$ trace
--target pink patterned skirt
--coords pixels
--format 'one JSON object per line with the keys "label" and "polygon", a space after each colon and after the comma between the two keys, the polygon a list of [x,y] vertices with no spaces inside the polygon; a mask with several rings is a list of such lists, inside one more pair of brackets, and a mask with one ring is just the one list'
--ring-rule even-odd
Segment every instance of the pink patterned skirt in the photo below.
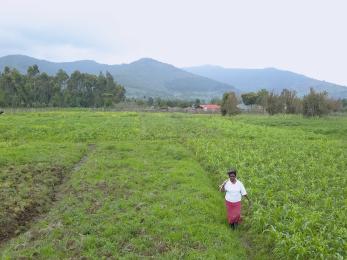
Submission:
{"label": "pink patterned skirt", "polygon": [[225,201],[225,203],[227,211],[227,216],[228,222],[229,224],[238,223],[241,221],[241,201],[237,202],[233,202]]}

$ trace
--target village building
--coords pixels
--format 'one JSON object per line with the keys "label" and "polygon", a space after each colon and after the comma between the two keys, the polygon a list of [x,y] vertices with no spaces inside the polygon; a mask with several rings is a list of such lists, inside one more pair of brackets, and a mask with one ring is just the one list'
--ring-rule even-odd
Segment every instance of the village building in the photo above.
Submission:
{"label": "village building", "polygon": [[221,107],[219,106],[221,105],[211,104],[203,104],[201,105],[200,105],[196,108],[199,109],[200,109],[207,112],[219,112]]}

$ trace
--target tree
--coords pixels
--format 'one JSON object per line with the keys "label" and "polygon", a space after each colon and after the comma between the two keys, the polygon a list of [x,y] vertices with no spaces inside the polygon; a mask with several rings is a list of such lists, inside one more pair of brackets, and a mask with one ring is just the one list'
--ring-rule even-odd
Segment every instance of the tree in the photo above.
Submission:
{"label": "tree", "polygon": [[233,92],[224,93],[222,100],[221,111],[221,112],[223,116],[228,115],[234,115],[240,113],[240,111],[238,107],[237,106],[239,102],[238,101],[234,92]]}
{"label": "tree", "polygon": [[283,110],[283,104],[281,99],[279,95],[275,94],[273,91],[269,93],[267,97],[266,107],[266,111],[271,115],[278,114],[276,113],[281,113]]}
{"label": "tree", "polygon": [[12,80],[11,75],[11,70],[10,68],[6,66],[4,69],[3,73],[1,73],[0,82],[0,89],[2,98],[1,99],[1,105],[4,107],[11,106],[11,95],[14,95],[14,89]]}
{"label": "tree", "polygon": [[295,113],[298,114],[302,113],[303,109],[303,100],[301,98],[297,97],[294,100],[293,107],[294,105]]}
{"label": "tree", "polygon": [[53,86],[52,91],[53,92],[52,95],[51,105],[56,106],[63,106],[67,105],[64,103],[64,91],[66,90],[67,86],[67,82],[69,78],[68,74],[63,70],[61,68],[56,74],[52,81]]}
{"label": "tree", "polygon": [[347,98],[344,98],[341,100],[342,108],[343,111],[347,111]]}
{"label": "tree", "polygon": [[283,104],[283,113],[292,114],[296,113],[297,111],[297,102],[296,91],[294,90],[283,89],[280,96],[281,100]]}
{"label": "tree", "polygon": [[328,100],[328,94],[326,91],[318,93],[317,92],[316,93],[312,87],[309,94],[304,96],[303,101],[303,115],[306,116],[321,116],[325,114],[329,113]]}
{"label": "tree", "polygon": [[58,88],[62,91],[64,91],[67,87],[67,82],[69,78],[68,74],[63,70],[61,68],[56,74],[54,80],[56,84],[57,82]]}
{"label": "tree", "polygon": [[338,99],[340,100],[331,99],[333,98],[328,98],[327,100],[327,104],[329,111],[336,112],[341,111],[343,109],[343,105],[342,100]]}
{"label": "tree", "polygon": [[266,89],[262,89],[258,91],[257,94],[256,104],[262,106],[263,108],[263,112],[265,113],[267,105],[267,101],[269,93]]}
{"label": "tree", "polygon": [[[5,94],[4,89],[3,91],[0,87],[0,107],[4,107],[6,104],[5,98]],[[0,83],[1,85],[1,81]]]}
{"label": "tree", "polygon": [[163,108],[165,108],[166,107],[167,109],[167,101],[159,97],[157,97],[154,102],[156,107]]}
{"label": "tree", "polygon": [[5,106],[9,106],[16,107],[23,106],[25,103],[25,99],[26,95],[24,90],[25,78],[18,70],[14,69],[12,69],[12,70],[7,67],[6,66],[4,72],[2,75],[0,83],[0,86],[2,90],[5,102]]}
{"label": "tree", "polygon": [[40,72],[38,67],[35,63],[35,65],[31,66],[28,67],[27,72],[27,76],[29,77],[33,77],[37,76]]}
{"label": "tree", "polygon": [[79,107],[80,106],[81,94],[82,84],[83,84],[82,80],[83,74],[78,71],[74,71],[70,76],[70,77],[67,83],[67,87],[65,92],[64,93],[64,101],[67,105],[68,106],[75,107]]}
{"label": "tree", "polygon": [[250,105],[252,108],[252,105],[256,104],[256,103],[258,96],[257,94],[253,92],[249,92],[249,93],[242,94],[241,96],[242,100],[245,105]]}
{"label": "tree", "polygon": [[23,75],[18,70],[5,67],[3,72],[0,75],[0,105],[4,107],[13,107],[24,106],[33,107],[56,106],[80,106],[84,107],[101,106],[111,106],[114,104],[125,100],[125,95],[126,91],[124,87],[116,83],[110,73],[106,73],[106,77],[102,73],[98,76],[77,71],[73,72],[70,77],[65,71],[59,70],[55,76],[51,76],[44,72],[41,74],[37,65],[28,66],[27,73]]}
{"label": "tree", "polygon": [[149,106],[153,106],[154,102],[154,99],[152,97],[148,97],[147,104]]}
{"label": "tree", "polygon": [[48,106],[49,102],[50,103],[52,96],[52,87],[53,85],[51,81],[52,80],[50,76],[49,75],[45,73],[41,73],[38,77],[37,97],[38,105],[41,106]]}
{"label": "tree", "polygon": [[117,103],[121,102],[125,100],[125,95],[126,91],[124,87],[123,86],[116,83],[116,85],[113,92],[114,93],[113,97],[113,101],[116,103]]}

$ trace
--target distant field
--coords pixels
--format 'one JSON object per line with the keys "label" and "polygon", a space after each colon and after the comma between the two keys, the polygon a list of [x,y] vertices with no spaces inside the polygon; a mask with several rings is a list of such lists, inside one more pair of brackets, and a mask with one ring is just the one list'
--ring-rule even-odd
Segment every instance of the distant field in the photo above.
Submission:
{"label": "distant field", "polygon": [[[252,258],[297,259],[342,259],[346,258],[347,214],[346,206],[347,141],[347,117],[305,119],[298,116],[277,116],[273,117],[244,115],[230,118],[223,118],[218,115],[199,115],[159,113],[67,111],[50,112],[10,113],[0,116],[0,257],[6,259],[24,257],[45,259],[50,258],[140,258],[247,259]],[[244,222],[238,231],[232,232],[226,224],[223,194],[217,192],[217,186],[226,178],[225,171],[233,165],[239,172],[239,179],[244,183],[253,202],[253,208],[248,207],[247,202],[243,203]]]}
{"label": "distant field", "polygon": [[336,138],[342,141],[347,141],[347,119],[346,121],[347,114],[344,115],[324,117],[324,119],[320,118],[306,118],[300,115],[289,115],[267,116],[243,115],[238,116],[238,121],[241,121],[250,124],[285,128],[294,130],[301,129],[305,131],[328,136],[330,138]]}

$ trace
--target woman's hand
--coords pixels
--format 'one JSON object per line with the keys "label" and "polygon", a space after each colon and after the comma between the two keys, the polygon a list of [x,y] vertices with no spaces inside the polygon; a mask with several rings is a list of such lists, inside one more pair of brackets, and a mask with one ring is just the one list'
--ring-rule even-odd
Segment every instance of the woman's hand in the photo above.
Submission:
{"label": "woman's hand", "polygon": [[224,187],[226,183],[229,179],[226,179],[219,187],[219,191],[224,192],[224,190],[225,192]]}
{"label": "woman's hand", "polygon": [[252,203],[248,196],[246,195],[243,196],[246,197],[248,201],[249,208],[252,208]]}

